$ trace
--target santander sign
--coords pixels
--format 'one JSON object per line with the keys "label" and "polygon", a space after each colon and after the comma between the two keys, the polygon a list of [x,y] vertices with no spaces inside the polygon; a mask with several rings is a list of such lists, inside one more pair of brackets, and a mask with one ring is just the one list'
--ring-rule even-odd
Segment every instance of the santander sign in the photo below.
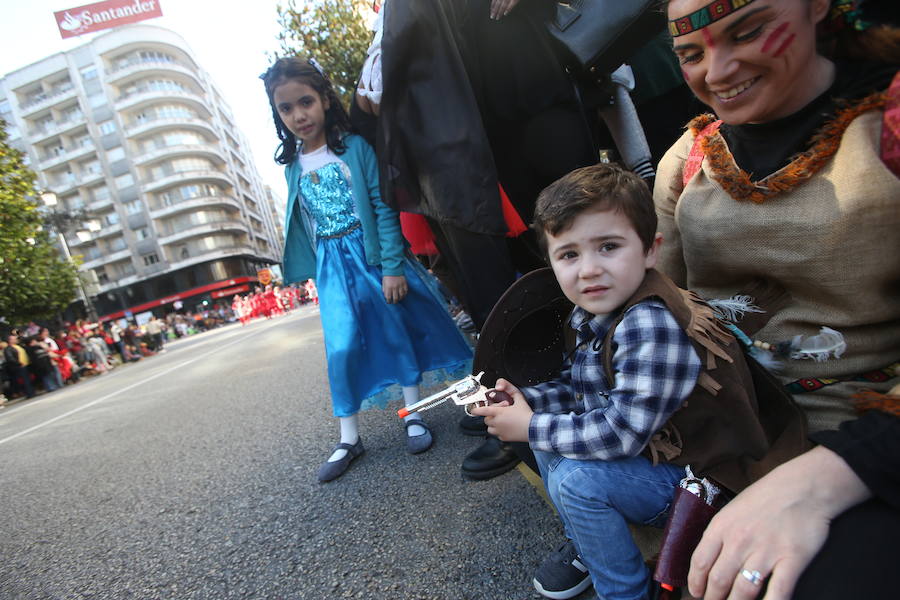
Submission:
{"label": "santander sign", "polygon": [[62,38],[73,37],[96,31],[133,23],[152,18],[162,16],[161,6],[159,0],[108,0],[81,6],[60,11],[54,13]]}

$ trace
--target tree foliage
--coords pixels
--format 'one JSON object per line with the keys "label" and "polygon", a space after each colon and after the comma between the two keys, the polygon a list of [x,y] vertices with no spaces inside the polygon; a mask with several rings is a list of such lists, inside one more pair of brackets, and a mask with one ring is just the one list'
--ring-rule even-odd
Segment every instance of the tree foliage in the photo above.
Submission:
{"label": "tree foliage", "polygon": [[289,0],[284,4],[279,3],[277,9],[282,30],[278,37],[282,55],[296,55],[315,58],[323,67],[345,105],[349,106],[372,36],[367,26],[365,15],[371,14],[371,4],[364,0]]}
{"label": "tree foliage", "polygon": [[65,308],[75,297],[77,270],[71,263],[63,259],[43,227],[44,221],[36,201],[35,175],[25,164],[21,153],[7,143],[6,123],[0,118],[0,317],[12,325],[24,324],[32,320],[50,316]]}

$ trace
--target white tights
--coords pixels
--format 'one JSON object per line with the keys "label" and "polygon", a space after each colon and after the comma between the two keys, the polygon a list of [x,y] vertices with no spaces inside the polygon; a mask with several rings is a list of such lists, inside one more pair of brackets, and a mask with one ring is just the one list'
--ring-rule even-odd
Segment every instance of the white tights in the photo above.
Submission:
{"label": "white tights", "polygon": [[[357,443],[359,439],[358,413],[345,417],[339,417],[340,427],[340,442],[352,445]],[[404,386],[402,388],[405,406],[410,406],[419,400],[419,391],[418,386]],[[416,436],[424,434],[427,431],[422,427],[418,425],[413,425],[407,428],[408,436]],[[329,457],[328,462],[335,462],[345,457],[348,451],[344,449],[338,449]],[[414,413],[403,418],[408,422],[413,420],[422,419],[418,413]]]}

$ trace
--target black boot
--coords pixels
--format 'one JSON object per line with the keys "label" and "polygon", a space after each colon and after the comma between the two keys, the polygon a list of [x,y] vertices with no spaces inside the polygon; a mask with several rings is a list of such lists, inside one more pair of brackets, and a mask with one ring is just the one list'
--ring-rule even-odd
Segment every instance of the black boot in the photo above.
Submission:
{"label": "black boot", "polygon": [[466,457],[462,464],[461,470],[463,475],[468,478],[478,480],[486,480],[507,472],[516,466],[521,460],[508,443],[504,443],[494,436],[487,436],[485,442]]}
{"label": "black boot", "polygon": [[484,436],[487,432],[487,427],[484,422],[484,417],[464,415],[459,422],[459,428],[464,435],[477,436]]}

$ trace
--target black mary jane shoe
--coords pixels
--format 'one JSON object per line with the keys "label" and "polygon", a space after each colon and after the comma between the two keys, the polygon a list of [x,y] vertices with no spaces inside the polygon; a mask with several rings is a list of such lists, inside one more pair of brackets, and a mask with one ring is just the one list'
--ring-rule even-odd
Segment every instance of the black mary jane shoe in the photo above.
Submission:
{"label": "black mary jane shoe", "polygon": [[407,435],[407,449],[410,454],[418,454],[426,451],[433,445],[433,438],[430,427],[422,418],[417,419],[411,419],[405,422],[405,426],[408,434],[408,428],[414,425],[418,425],[425,429],[425,433],[415,436]]}
{"label": "black mary jane shoe", "polygon": [[318,480],[321,484],[335,479],[342,475],[349,467],[351,462],[365,451],[360,438],[355,444],[340,443],[335,446],[331,454],[340,449],[348,451],[342,458],[336,461],[326,462],[319,468],[318,475]]}

